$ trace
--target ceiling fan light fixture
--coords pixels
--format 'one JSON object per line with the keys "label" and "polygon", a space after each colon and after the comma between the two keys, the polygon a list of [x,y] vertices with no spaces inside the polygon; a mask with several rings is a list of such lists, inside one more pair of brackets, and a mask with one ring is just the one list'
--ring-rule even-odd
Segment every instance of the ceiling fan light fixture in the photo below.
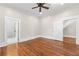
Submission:
{"label": "ceiling fan light fixture", "polygon": [[42,12],[39,12],[39,14],[42,14]]}
{"label": "ceiling fan light fixture", "polygon": [[32,8],[32,9],[39,8],[39,13],[42,14],[41,10],[42,12],[42,8],[47,9],[49,9],[49,7],[43,5],[47,3],[37,3],[37,6],[33,7]]}
{"label": "ceiling fan light fixture", "polygon": [[59,3],[62,5],[64,5],[64,2]]}

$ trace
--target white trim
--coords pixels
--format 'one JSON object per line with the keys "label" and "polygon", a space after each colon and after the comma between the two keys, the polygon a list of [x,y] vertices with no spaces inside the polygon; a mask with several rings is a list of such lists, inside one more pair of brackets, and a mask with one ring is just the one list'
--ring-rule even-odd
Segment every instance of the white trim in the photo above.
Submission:
{"label": "white trim", "polygon": [[50,39],[57,40],[52,36],[53,37],[50,36],[39,36],[41,37]]}
{"label": "white trim", "polygon": [[21,42],[22,42],[34,39],[39,37],[41,36],[35,36],[33,37],[23,38],[18,41]]}
{"label": "white trim", "polygon": [[[19,39],[19,42],[22,42],[34,39],[39,37],[40,36],[36,36],[32,37],[26,38]],[[14,41],[11,41],[11,43],[6,43],[6,45],[8,45],[13,44],[18,42]]]}
{"label": "white trim", "polygon": [[64,35],[64,37],[76,38],[76,36]]}
{"label": "white trim", "polygon": [[42,36],[44,35],[40,36],[41,37],[50,39],[55,40],[63,41],[63,37],[62,39],[56,39],[55,37],[51,36]]}
{"label": "white trim", "polygon": [[[7,16],[5,16],[5,17],[4,21],[5,19],[4,23],[6,23],[7,19],[7,18],[11,18],[19,22],[18,23],[19,28],[18,26],[19,30],[18,28],[19,32],[17,33],[19,36],[15,39],[17,39],[16,42],[18,39],[19,38],[20,38],[20,29],[21,19],[19,18]],[[5,24],[4,28],[5,36],[4,34],[5,38],[5,42],[8,44],[15,43],[15,41],[10,41],[12,42],[11,43],[7,43],[6,31],[6,24]]]}
{"label": "white trim", "polygon": [[[19,40],[19,42],[22,42],[30,40],[41,37],[50,39],[57,40],[59,40],[54,38],[55,37],[47,36],[33,36],[35,37],[24,38]],[[2,42],[0,46],[1,47],[5,46],[16,43],[17,42],[11,41],[11,43]],[[60,40],[58,41],[62,41],[64,40]]]}

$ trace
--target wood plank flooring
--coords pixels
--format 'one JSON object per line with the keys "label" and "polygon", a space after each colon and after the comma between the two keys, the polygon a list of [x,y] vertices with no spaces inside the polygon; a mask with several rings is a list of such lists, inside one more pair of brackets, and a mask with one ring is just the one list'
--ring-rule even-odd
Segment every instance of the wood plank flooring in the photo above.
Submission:
{"label": "wood plank flooring", "polygon": [[[68,42],[70,41],[64,41],[64,42],[51,39],[50,39],[39,37],[40,38],[36,38],[28,41],[22,42],[17,45],[18,44],[7,45],[9,46],[0,48],[1,52],[0,51],[0,55],[13,56],[79,56],[79,46],[74,43],[74,44]],[[70,38],[66,38],[64,39],[68,39]],[[3,51],[4,49],[5,51],[6,52]],[[70,42],[72,42],[71,40]]]}

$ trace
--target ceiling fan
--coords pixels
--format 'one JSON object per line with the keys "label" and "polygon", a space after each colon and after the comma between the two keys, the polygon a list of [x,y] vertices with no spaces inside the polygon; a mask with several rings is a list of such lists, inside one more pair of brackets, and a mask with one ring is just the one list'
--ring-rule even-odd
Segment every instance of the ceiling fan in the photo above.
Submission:
{"label": "ceiling fan", "polygon": [[43,11],[42,10],[42,8],[47,9],[49,9],[49,7],[43,5],[47,4],[45,3],[35,3],[38,5],[36,7],[32,7],[32,9],[39,8],[39,12]]}

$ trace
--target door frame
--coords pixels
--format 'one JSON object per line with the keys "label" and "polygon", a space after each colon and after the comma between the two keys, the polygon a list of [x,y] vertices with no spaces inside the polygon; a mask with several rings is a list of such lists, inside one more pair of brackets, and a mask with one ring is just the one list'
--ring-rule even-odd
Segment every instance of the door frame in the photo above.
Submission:
{"label": "door frame", "polygon": [[[79,19],[79,15],[75,15],[77,16],[72,16],[63,18],[63,22],[66,20],[78,19]],[[78,44],[79,46],[79,43],[77,43],[77,31],[76,32],[76,44]],[[79,21],[79,20],[75,20],[75,21]],[[63,29],[64,31],[64,26]],[[75,29],[77,30],[77,28]],[[63,23],[63,25],[64,25],[64,24]],[[76,25],[77,25],[77,24],[76,23]],[[63,36],[64,36],[64,35],[63,34]],[[64,42],[64,39],[63,40]]]}
{"label": "door frame", "polygon": [[[8,45],[9,43],[7,43],[7,38],[6,33],[7,35],[6,30],[6,22],[8,18],[16,19],[18,22],[18,35],[17,39],[18,43],[17,41],[18,44],[20,37],[20,29],[21,25],[20,27],[21,23],[21,19],[19,18],[7,16],[5,16],[4,23],[5,24],[4,27],[4,33],[5,31],[4,35],[5,39],[5,44]],[[16,43],[17,42],[13,42],[11,43],[10,44]]]}

